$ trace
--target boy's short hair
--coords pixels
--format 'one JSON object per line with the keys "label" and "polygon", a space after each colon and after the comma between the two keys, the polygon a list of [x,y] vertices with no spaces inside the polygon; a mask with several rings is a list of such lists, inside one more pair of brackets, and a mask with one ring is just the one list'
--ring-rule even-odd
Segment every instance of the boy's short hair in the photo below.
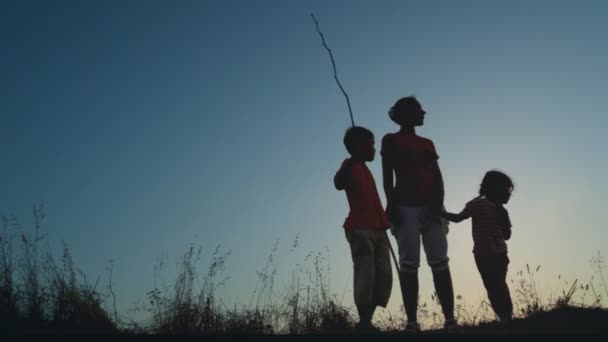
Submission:
{"label": "boy's short hair", "polygon": [[343,141],[345,146],[349,154],[353,155],[354,152],[357,145],[370,139],[374,137],[371,131],[363,127],[358,126],[354,126],[347,129]]}
{"label": "boy's short hair", "polygon": [[390,108],[389,112],[389,116],[391,120],[400,125],[406,120],[408,115],[410,115],[413,109],[420,106],[419,102],[415,96],[411,95],[411,96],[404,97],[400,99]]}

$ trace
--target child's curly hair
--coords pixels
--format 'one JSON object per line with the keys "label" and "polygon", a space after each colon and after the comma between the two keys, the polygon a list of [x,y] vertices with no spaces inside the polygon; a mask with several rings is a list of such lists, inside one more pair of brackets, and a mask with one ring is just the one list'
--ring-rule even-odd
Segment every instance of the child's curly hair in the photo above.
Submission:
{"label": "child's curly hair", "polygon": [[504,173],[500,171],[496,170],[490,170],[484,175],[481,185],[480,183],[479,195],[488,197],[498,193],[508,187],[511,191],[514,187],[514,184],[510,177]]}

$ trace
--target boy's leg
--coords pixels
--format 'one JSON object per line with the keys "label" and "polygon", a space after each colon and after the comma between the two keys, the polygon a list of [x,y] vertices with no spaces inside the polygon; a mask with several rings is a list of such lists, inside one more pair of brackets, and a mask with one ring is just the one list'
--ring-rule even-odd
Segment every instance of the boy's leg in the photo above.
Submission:
{"label": "boy's leg", "polygon": [[374,253],[375,259],[374,261],[375,265],[374,269],[375,271],[374,288],[373,305],[376,306],[386,307],[388,303],[391,294],[393,282],[389,245],[388,238],[385,231],[374,231]]}
{"label": "boy's leg", "polygon": [[421,208],[417,207],[399,207],[398,209],[401,216],[401,220],[400,224],[394,227],[394,234],[397,241],[400,267],[400,272],[399,276],[403,301],[408,323],[413,323],[417,322],[417,314],[419,287],[418,276],[418,272],[420,256],[420,229],[421,227],[419,219]]}
{"label": "boy's leg", "polygon": [[446,322],[454,319],[454,300],[452,279],[449,264],[449,259],[447,255],[447,250],[448,246],[447,239],[447,228],[445,220],[441,219],[436,221],[428,220],[423,221],[424,225],[422,231],[422,241],[425,251],[427,257],[427,261],[432,270],[434,285]]}
{"label": "boy's leg", "polygon": [[375,310],[375,306],[367,304],[363,305],[362,304],[358,304],[356,305],[359,316],[359,323],[358,327],[361,328],[366,328],[372,326],[371,319]]}
{"label": "boy's leg", "polygon": [[374,263],[374,256],[373,243],[370,237],[368,230],[345,230],[345,234],[350,246],[352,261],[353,259],[353,289],[355,305],[356,305],[361,325],[370,325],[373,312],[373,279],[375,278]]}

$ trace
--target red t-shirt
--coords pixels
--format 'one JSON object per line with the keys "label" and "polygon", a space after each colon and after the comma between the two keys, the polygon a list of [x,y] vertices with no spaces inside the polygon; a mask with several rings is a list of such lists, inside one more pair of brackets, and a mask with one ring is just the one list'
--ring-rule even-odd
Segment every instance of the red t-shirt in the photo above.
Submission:
{"label": "red t-shirt", "polygon": [[431,198],[433,186],[435,181],[435,165],[438,158],[433,142],[430,140],[413,134],[397,133],[389,133],[383,137],[381,149],[381,154],[383,159],[388,159],[395,171],[396,182],[395,187],[396,195],[395,199],[399,205],[408,206],[418,206],[427,204]]}
{"label": "red t-shirt", "polygon": [[[363,229],[384,230],[388,228],[390,224],[381,203],[374,179],[372,174],[363,161],[354,161],[351,168],[350,181],[346,183],[345,189],[350,209],[348,216],[345,221],[343,227],[349,230]],[[336,177],[350,177],[342,172],[348,159],[347,158],[342,164],[339,171],[337,172]]]}

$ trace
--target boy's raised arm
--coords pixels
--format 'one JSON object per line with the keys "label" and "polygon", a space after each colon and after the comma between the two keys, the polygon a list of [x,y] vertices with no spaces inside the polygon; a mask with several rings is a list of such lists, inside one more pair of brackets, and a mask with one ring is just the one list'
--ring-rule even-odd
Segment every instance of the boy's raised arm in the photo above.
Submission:
{"label": "boy's raised arm", "polygon": [[344,190],[345,186],[344,178],[343,175],[342,170],[339,170],[334,177],[334,183],[336,190],[340,190],[338,191]]}
{"label": "boy's raised arm", "polygon": [[350,160],[347,160],[340,169],[339,169],[334,177],[334,184],[336,189],[340,191],[345,189],[348,179],[349,176],[352,163]]}

